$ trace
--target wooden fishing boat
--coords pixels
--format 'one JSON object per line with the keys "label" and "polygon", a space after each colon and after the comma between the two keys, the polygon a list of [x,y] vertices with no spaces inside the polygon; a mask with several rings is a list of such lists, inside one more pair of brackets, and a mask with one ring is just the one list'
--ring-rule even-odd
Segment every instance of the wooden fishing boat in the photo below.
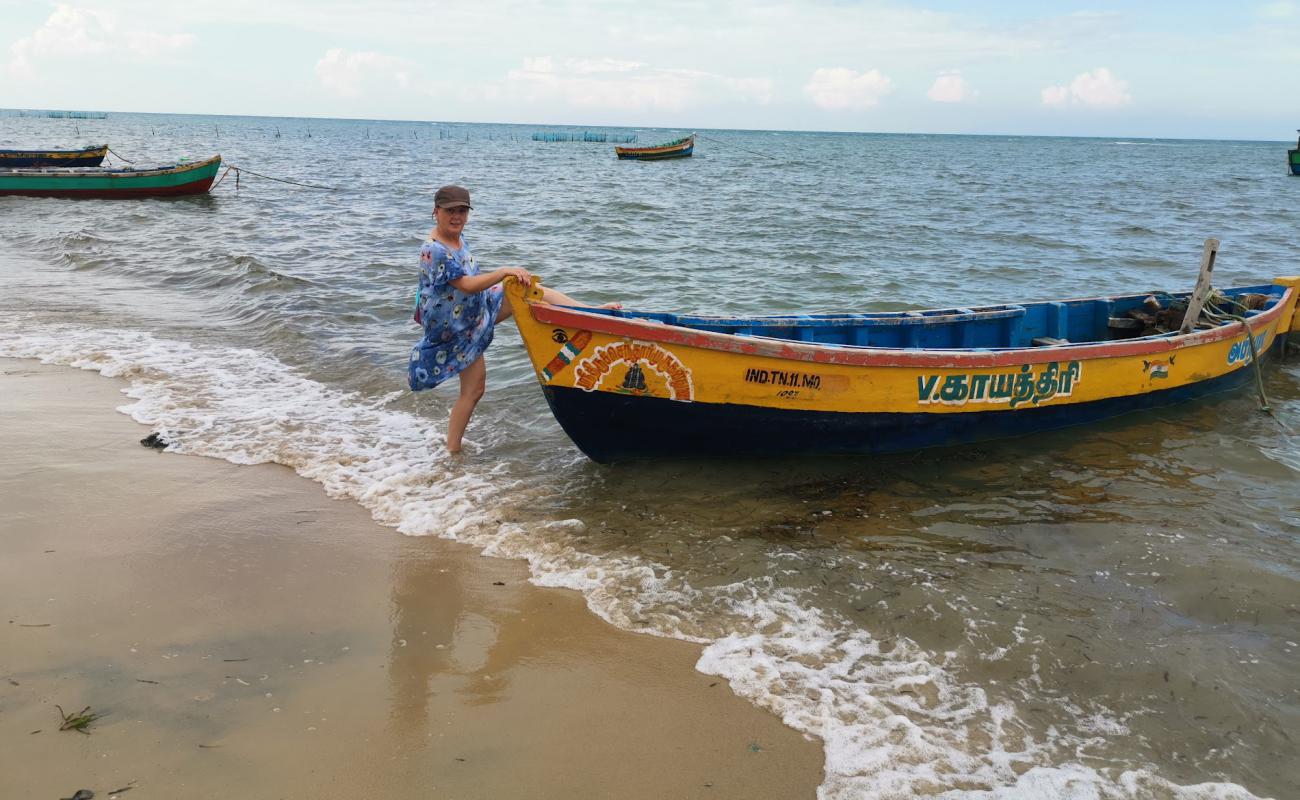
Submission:
{"label": "wooden fishing boat", "polygon": [[118,168],[62,168],[0,169],[0,196],[9,195],[80,198],[122,198],[159,197],[198,194],[208,191],[222,161],[219,155],[204,160],[151,168],[126,167]]}
{"label": "wooden fishing boat", "polygon": [[662,160],[692,156],[695,137],[695,133],[685,137],[668,143],[647,147],[626,147],[616,146],[615,151],[618,159],[627,160]]}
{"label": "wooden fishing boat", "polygon": [[42,167],[86,167],[99,166],[107,155],[109,149],[107,145],[76,150],[30,150],[0,149],[0,169]]}
{"label": "wooden fishing boat", "polygon": [[1271,284],[1228,289],[1208,309],[1233,310],[1242,318],[1197,323],[1188,332],[1143,332],[1142,326],[1187,304],[1189,294],[1143,293],[1121,296],[927,311],[755,317],[717,317],[565,307],[543,303],[540,289],[508,281],[506,293],[544,395],[561,426],[584,453],[597,462],[664,456],[719,456],[894,452],[1026,435],[1174,403],[1228,389],[1252,379],[1251,362],[1273,348],[1284,348],[1287,332],[1300,329],[1300,277],[1284,277]]}
{"label": "wooden fishing boat", "polygon": [[[1288,163],[1290,171],[1292,175],[1300,175],[1300,138],[1298,138],[1297,147],[1293,149],[1288,150]],[[1300,135],[1300,129],[1296,132]]]}

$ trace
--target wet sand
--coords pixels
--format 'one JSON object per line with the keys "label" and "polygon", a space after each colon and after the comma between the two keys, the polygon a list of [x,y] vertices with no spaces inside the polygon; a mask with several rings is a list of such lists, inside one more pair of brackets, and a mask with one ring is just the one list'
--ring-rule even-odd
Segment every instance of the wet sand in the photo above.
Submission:
{"label": "wet sand", "polygon": [[[530,586],[523,563],[486,558],[453,541],[406,537],[374,523],[360,506],[327,498],[320,487],[277,465],[246,466],[146,449],[137,442],[150,431],[115,411],[125,383],[70,369],[0,358],[0,797],[64,798],[85,787],[106,798],[111,790],[132,785],[128,800],[156,797],[687,798],[812,798],[822,774],[822,748],[736,696],[718,679],[693,671],[698,646],[620,632],[588,613],[576,593]],[[105,715],[84,734],[59,729],[57,704],[70,713],[86,706]]]}

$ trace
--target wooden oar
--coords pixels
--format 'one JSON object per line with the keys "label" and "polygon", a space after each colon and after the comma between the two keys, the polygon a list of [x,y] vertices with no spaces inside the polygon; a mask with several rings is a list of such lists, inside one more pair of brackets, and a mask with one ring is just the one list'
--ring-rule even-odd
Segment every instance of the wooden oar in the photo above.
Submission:
{"label": "wooden oar", "polygon": [[1194,291],[1189,299],[1189,305],[1180,329],[1181,334],[1189,333],[1194,330],[1205,302],[1211,290],[1211,275],[1220,243],[1217,238],[1207,238],[1204,243],[1202,259],[1199,274]]}

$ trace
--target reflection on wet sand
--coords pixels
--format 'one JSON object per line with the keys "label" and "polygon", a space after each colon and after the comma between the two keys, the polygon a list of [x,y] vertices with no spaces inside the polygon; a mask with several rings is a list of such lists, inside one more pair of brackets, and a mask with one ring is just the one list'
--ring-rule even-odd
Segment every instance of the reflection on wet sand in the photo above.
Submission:
{"label": "reflection on wet sand", "polygon": [[457,571],[447,569],[420,540],[403,544],[393,568],[392,597],[392,615],[393,631],[389,654],[388,674],[391,687],[391,719],[398,741],[421,741],[428,730],[429,699],[434,690],[433,681],[454,671],[451,662],[455,644],[457,624],[464,607],[464,594]]}
{"label": "reflection on wet sand", "polygon": [[[695,646],[619,632],[584,612],[576,595],[526,586],[518,563],[482,558],[434,539],[410,538],[395,551],[390,598],[392,634],[388,652],[389,712],[381,786],[424,786],[448,796],[566,798],[584,796],[664,797],[690,795],[701,787],[718,786],[715,796],[755,796],[772,786],[780,797],[805,796],[816,783],[821,753],[812,741],[793,748],[779,743],[794,736],[776,717],[751,707],[690,667],[699,653]],[[677,754],[672,771],[653,768],[649,756],[666,748]],[[759,760],[747,746],[761,741],[773,756]]]}
{"label": "reflection on wet sand", "polygon": [[478,593],[461,583],[461,570],[430,547],[431,540],[414,539],[404,543],[393,569],[392,612],[393,631],[388,668],[391,691],[391,716],[395,734],[409,741],[421,738],[434,726],[429,713],[437,694],[455,693],[466,706],[487,705],[509,697],[511,670],[532,654],[534,643],[519,623],[528,619],[518,611],[514,590],[497,581],[492,585],[493,616],[489,618],[471,610],[486,605],[473,599]]}

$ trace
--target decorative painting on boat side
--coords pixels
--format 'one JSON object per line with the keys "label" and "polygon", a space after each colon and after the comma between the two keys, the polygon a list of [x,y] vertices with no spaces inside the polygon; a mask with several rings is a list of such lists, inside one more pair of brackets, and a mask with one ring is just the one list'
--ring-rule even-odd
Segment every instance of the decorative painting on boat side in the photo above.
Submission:
{"label": "decorative painting on boat side", "polygon": [[1143,368],[1143,372],[1148,374],[1148,376],[1151,380],[1160,379],[1167,379],[1169,376],[1169,369],[1175,363],[1176,356],[1172,355],[1167,360],[1142,360]]}
{"label": "decorative painting on boat side", "polygon": [[591,341],[593,334],[589,331],[580,331],[571,338],[563,329],[557,328],[552,331],[552,340],[563,345],[556,355],[542,370],[545,380],[549,381],[575,359]]}
{"label": "decorative painting on boat side", "polygon": [[[575,385],[587,392],[600,391],[637,394],[688,402],[694,400],[694,386],[691,371],[672,353],[656,344],[632,341],[613,343],[599,347],[575,366]],[[627,369],[616,369],[620,365],[627,365]]]}

